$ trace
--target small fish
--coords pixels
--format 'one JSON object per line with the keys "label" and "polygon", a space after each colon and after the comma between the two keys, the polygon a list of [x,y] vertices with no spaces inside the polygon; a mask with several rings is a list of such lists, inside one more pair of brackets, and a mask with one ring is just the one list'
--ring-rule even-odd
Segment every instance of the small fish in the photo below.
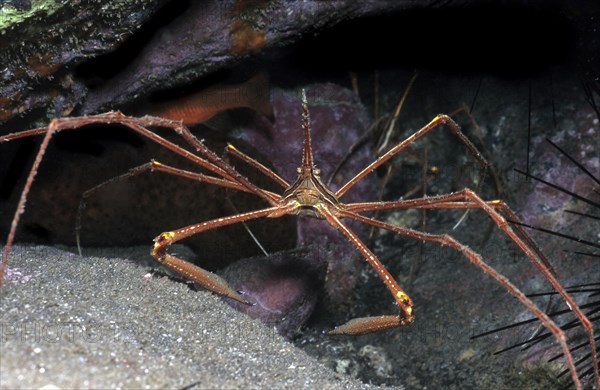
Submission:
{"label": "small fish", "polygon": [[240,85],[219,85],[208,88],[196,93],[163,103],[157,103],[151,106],[149,112],[152,115],[175,120],[182,120],[185,125],[195,125],[206,121],[221,112],[231,109],[245,107],[261,113],[272,120],[273,116],[267,77],[265,73],[260,73]]}

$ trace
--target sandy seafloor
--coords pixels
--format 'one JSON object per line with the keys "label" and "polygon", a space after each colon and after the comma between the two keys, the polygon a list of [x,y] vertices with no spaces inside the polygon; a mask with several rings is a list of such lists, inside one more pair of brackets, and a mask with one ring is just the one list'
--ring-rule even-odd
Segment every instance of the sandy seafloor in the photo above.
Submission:
{"label": "sandy seafloor", "polygon": [[[256,388],[333,389],[381,388],[364,380],[369,377],[375,382],[391,384],[393,388],[553,388],[559,385],[554,376],[564,365],[560,362],[549,365],[531,357],[530,368],[523,367],[519,353],[491,356],[503,335],[468,341],[475,330],[485,330],[487,325],[502,323],[493,312],[483,316],[470,328],[462,326],[458,317],[452,322],[443,319],[465,316],[464,302],[453,299],[437,300],[433,312],[420,305],[421,317],[434,318],[414,324],[414,329],[406,329],[357,338],[333,338],[322,335],[319,328],[328,326],[328,320],[321,320],[305,329],[294,344],[283,339],[273,330],[231,308],[214,294],[189,288],[186,284],[161,275],[149,256],[147,247],[88,249],[93,255],[80,256],[65,250],[43,246],[15,246],[11,254],[8,273],[1,290],[1,331],[0,380],[2,389],[147,388],[175,389]],[[407,360],[391,353],[393,348],[411,351]],[[436,375],[426,378],[413,375],[420,371],[436,371]],[[505,299],[498,299],[498,310],[506,305]],[[403,373],[400,378],[388,377],[395,372]],[[518,333],[528,334],[528,328]]]}
{"label": "sandy seafloor", "polygon": [[146,257],[148,248],[105,250],[102,257],[85,257],[50,247],[17,247],[13,248],[10,260],[10,275],[2,285],[0,379],[2,388],[62,388],[155,388],[182,389],[194,384],[191,388],[291,388],[300,389],[375,388],[351,378],[339,375],[280,337],[277,333],[229,307],[212,293],[192,291],[187,285],[164,278],[146,276],[151,269],[127,260]]}

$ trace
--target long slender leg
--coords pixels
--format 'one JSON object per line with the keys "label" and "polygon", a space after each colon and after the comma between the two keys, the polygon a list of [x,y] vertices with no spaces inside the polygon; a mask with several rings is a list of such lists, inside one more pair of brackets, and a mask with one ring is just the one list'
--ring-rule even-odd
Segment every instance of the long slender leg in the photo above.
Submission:
{"label": "long slender leg", "polygon": [[45,129],[46,133],[28,176],[23,190],[19,199],[17,207],[11,223],[11,227],[4,248],[2,262],[0,265],[0,287],[1,287],[5,270],[8,262],[8,255],[12,246],[21,214],[25,211],[25,205],[30,188],[37,173],[38,169],[48,145],[53,135],[55,130],[51,123],[49,127]]}
{"label": "long slender leg", "polygon": [[[383,202],[376,202],[354,203],[346,205],[345,210],[357,213],[363,212],[396,209],[481,209],[481,205],[469,200],[462,190],[454,193],[406,200]],[[518,231],[521,236],[536,253],[543,263],[549,270],[552,274],[556,275],[554,269],[545,255],[533,240],[529,234],[518,224],[513,227]],[[508,206],[505,202],[499,200],[485,201],[481,200],[489,206],[489,207],[500,210],[506,214],[510,220],[518,221],[519,219],[513,211]],[[462,199],[458,202],[454,199]],[[468,201],[463,201],[466,197]]]}
{"label": "long slender leg", "polygon": [[416,132],[392,148],[366,167],[337,191],[335,195],[339,198],[354,185],[371,172],[421,137],[433,129],[443,124],[447,125],[453,134],[458,137],[461,142],[466,146],[469,151],[478,161],[481,167],[481,177],[478,184],[479,186],[483,181],[483,173],[487,167],[488,163],[477,149],[465,135],[460,130],[459,126],[448,116],[443,114],[438,114],[433,120]]}
{"label": "long slender leg", "polygon": [[184,260],[171,255],[166,252],[167,247],[180,240],[198,233],[228,225],[262,217],[276,217],[291,212],[297,205],[285,205],[283,206],[277,206],[220,218],[192,225],[176,230],[162,233],[154,239],[155,243],[150,253],[157,261],[186,278],[199,284],[203,287],[218,294],[224,295],[243,303],[248,303],[239,293],[232,289],[224,279],[215,274],[201,268]]}
{"label": "long slender leg", "polygon": [[186,142],[204,156],[213,167],[217,168],[226,173],[221,175],[238,182],[252,192],[268,201],[273,205],[276,205],[263,190],[252,183],[228,164],[214,152],[206,147],[203,142],[197,139],[181,121],[174,121],[158,117],[146,116],[140,118],[124,117],[120,123],[132,128],[141,127],[138,123],[143,123],[144,126],[161,126],[172,130],[183,137]]}
{"label": "long slender leg", "polygon": [[358,335],[382,330],[392,328],[411,323],[414,318],[412,311],[413,302],[405,292],[398,284],[379,260],[353,232],[349,229],[333,214],[325,207],[320,209],[324,217],[334,228],[338,229],[354,244],[364,257],[375,270],[383,281],[399,306],[401,311],[400,315],[389,315],[370,317],[357,318],[337,327],[328,334],[335,334]]}
{"label": "long slender leg", "polygon": [[[573,381],[578,389],[582,388],[571,353],[567,344],[565,335],[561,328],[543,311],[536,306],[532,301],[505,277],[498,272],[484,261],[481,256],[468,247],[462,244],[447,234],[438,235],[421,232],[400,226],[394,225],[359,215],[355,213],[344,211],[340,211],[341,216],[353,219],[403,235],[444,245],[451,247],[465,256],[468,260],[493,278],[503,286],[535,315],[554,336],[560,345],[566,358]],[[595,354],[595,350],[592,346],[593,353]]]}
{"label": "long slender leg", "polygon": [[[521,237],[516,234],[503,216],[494,209],[500,209],[512,220],[519,221],[518,217],[504,202],[496,200],[487,202],[481,199],[476,193],[469,189],[464,189],[454,193],[410,200],[394,202],[384,202],[367,204],[347,205],[347,210],[353,212],[357,210],[368,211],[393,208],[394,204],[398,208],[453,208],[480,208],[489,215],[499,228],[505,232],[520,248],[540,271],[562,297],[578,319],[588,336],[592,352],[592,357],[595,370],[595,377],[596,387],[600,389],[596,348],[592,324],[556,278],[555,272],[547,259],[524,229],[518,225],[513,226],[520,233]],[[460,199],[468,202],[454,202]]]}
{"label": "long slender leg", "polygon": [[[82,194],[78,208],[75,228],[77,248],[80,256],[82,255],[80,240],[80,234],[82,226],[82,217],[87,204],[87,200],[96,192],[102,188],[113,183],[127,179],[141,174],[147,172],[152,172],[156,171],[197,181],[211,184],[226,188],[229,188],[241,191],[250,192],[248,189],[239,184],[232,181],[185,170],[174,167],[153,160],[151,161],[130,169],[126,173],[109,179],[87,190]],[[275,193],[267,192],[274,200],[281,197]]]}
{"label": "long slender leg", "polygon": [[[500,214],[496,210],[501,210],[509,219],[518,223],[519,219],[506,203],[498,200],[484,201],[471,190],[465,189],[450,194],[392,202],[385,202],[359,203],[347,205],[347,211],[362,212],[387,209],[430,208],[438,209],[445,208],[449,209],[456,208],[479,208],[485,211],[500,228],[515,242],[558,292],[573,312],[587,334],[592,353],[591,352],[594,374],[594,380],[596,388],[600,388],[598,366],[597,349],[591,322],[558,281],[556,277],[556,273],[548,259],[526,231],[518,224],[512,225],[526,243],[522,242]],[[531,253],[530,249],[534,250],[535,254]],[[468,201],[456,201],[460,199]]]}
{"label": "long slender leg", "polygon": [[[84,125],[101,123],[110,124],[119,124],[127,127],[137,132],[147,138],[212,172],[232,181],[238,182],[252,192],[274,205],[276,204],[264,191],[251,183],[233,168],[227,164],[193,135],[181,122],[157,117],[147,116],[140,118],[126,116],[119,112],[109,112],[103,114],[81,117],[60,118],[52,121],[50,125],[56,132],[83,127]],[[204,155],[205,159],[163,138],[146,128],[150,126],[157,126],[172,130],[183,137],[188,144]],[[45,134],[50,127],[10,134],[0,137],[0,143],[33,135]]]}
{"label": "long slender leg", "polygon": [[[145,137],[208,170],[230,179],[229,175],[223,170],[204,159],[199,157],[178,145],[163,138],[142,126],[138,124],[143,122],[143,118],[130,118],[125,116],[119,112],[110,112],[91,116],[62,118],[55,119],[50,123],[48,127],[34,129],[6,135],[0,137],[0,143],[30,136],[37,135],[47,134],[51,127],[55,133],[66,130],[78,129],[90,124],[120,124],[133,130]],[[173,127],[181,123],[167,120],[162,120],[161,126],[173,129]]]}
{"label": "long slender leg", "polygon": [[[396,202],[385,202],[379,203],[386,208],[393,203],[401,203],[401,209],[410,204],[414,207],[440,208],[450,206],[456,200],[465,200],[469,202],[455,202],[457,207],[471,202],[475,208],[480,208],[492,219],[501,230],[511,238],[551,284],[564,300],[577,318],[587,334],[591,349],[595,373],[594,380],[597,388],[600,388],[600,380],[598,372],[598,362],[596,354],[596,345],[593,333],[593,327],[590,321],[557,279],[553,269],[541,251],[520,225],[514,225],[521,237],[516,234],[506,220],[495,208],[502,210],[510,219],[518,220],[517,216],[504,202],[498,201],[485,202],[476,193],[469,189],[464,189],[454,193],[432,197]],[[378,206],[370,210],[380,209]],[[358,208],[366,211],[364,207]],[[348,211],[353,209],[349,206]]]}
{"label": "long slender leg", "polygon": [[[48,145],[54,133],[64,130],[76,129],[91,124],[103,123],[107,124],[116,123],[126,126],[147,138],[210,171],[219,175],[225,179],[239,183],[253,193],[261,197],[274,206],[278,203],[263,190],[255,186],[222,160],[199,141],[179,122],[154,117],[132,118],[125,116],[119,112],[110,112],[98,115],[82,117],[62,118],[53,120],[47,128],[41,128],[10,134],[0,137],[0,143],[29,136],[45,134],[45,135],[28,176],[14,215],[8,237],[4,248],[0,270],[0,287],[2,284],[4,272],[6,268],[11,247],[14,240],[20,216],[24,211],[28,194]],[[185,140],[208,157],[210,162],[181,147],[161,137],[143,126],[160,126],[171,129],[183,136]]]}
{"label": "long slender leg", "polygon": [[255,168],[266,176],[274,181],[279,184],[282,188],[287,189],[290,185],[287,181],[273,171],[262,164],[253,158],[247,155],[236,148],[229,143],[225,149],[225,154],[230,154],[241,160],[252,167]]}

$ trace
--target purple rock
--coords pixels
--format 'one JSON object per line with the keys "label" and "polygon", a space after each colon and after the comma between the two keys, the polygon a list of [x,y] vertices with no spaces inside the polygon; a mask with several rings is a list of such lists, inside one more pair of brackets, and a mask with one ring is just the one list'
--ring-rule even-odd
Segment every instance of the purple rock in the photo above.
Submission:
{"label": "purple rock", "polygon": [[241,292],[252,305],[245,305],[231,299],[224,298],[230,305],[254,318],[258,318],[267,325],[276,327],[278,332],[287,338],[291,338],[306,321],[312,313],[322,286],[324,274],[323,270],[313,268],[315,264],[310,262],[310,251],[295,251],[281,252],[265,257],[258,257],[241,260],[222,271],[222,275],[229,280],[234,288]]}

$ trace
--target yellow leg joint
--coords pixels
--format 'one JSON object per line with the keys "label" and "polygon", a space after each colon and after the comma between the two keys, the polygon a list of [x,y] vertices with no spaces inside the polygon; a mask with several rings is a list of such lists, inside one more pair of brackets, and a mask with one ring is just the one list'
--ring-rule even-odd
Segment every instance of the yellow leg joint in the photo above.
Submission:
{"label": "yellow leg joint", "polygon": [[159,236],[161,240],[171,240],[175,237],[175,233],[171,231],[169,232],[165,232],[163,233]]}
{"label": "yellow leg joint", "polygon": [[156,254],[159,249],[164,246],[165,241],[169,241],[169,242],[173,240],[175,236],[175,232],[169,231],[171,232],[165,232],[159,235],[154,241],[155,241],[151,254]]}
{"label": "yellow leg joint", "polygon": [[409,306],[411,305],[411,301],[408,295],[405,293],[401,291],[396,292],[396,296],[397,300],[401,301],[404,305]]}

